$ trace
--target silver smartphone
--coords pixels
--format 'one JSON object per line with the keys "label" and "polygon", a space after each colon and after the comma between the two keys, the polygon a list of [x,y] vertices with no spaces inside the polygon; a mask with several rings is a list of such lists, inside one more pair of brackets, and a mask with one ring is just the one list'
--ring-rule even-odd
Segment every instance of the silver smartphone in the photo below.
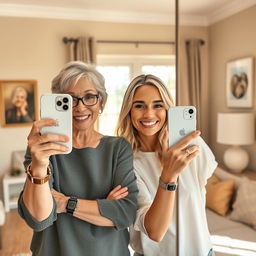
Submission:
{"label": "silver smartphone", "polygon": [[170,107],[168,111],[168,122],[169,142],[169,147],[172,146],[178,142],[184,137],[192,132],[196,130],[196,108],[193,106],[177,106],[175,107]]}
{"label": "silver smartphone", "polygon": [[60,142],[58,143],[65,145],[70,149],[66,152],[63,152],[63,154],[69,154],[72,150],[72,97],[67,94],[43,94],[40,99],[40,115],[41,119],[53,119],[58,121],[58,125],[54,126],[49,126],[41,128],[41,134],[45,134],[48,133],[64,135],[68,136],[70,139],[69,141],[64,143]]}

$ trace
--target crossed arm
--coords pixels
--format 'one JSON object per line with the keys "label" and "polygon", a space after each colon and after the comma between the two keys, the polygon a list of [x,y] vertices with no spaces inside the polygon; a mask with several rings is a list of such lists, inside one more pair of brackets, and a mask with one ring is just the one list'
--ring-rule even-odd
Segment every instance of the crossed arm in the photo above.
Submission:
{"label": "crossed arm", "polygon": [[[69,140],[66,136],[52,134],[40,135],[40,129],[44,126],[56,125],[55,120],[41,120],[35,122],[28,137],[28,147],[31,153],[31,173],[33,177],[42,178],[46,176],[47,172],[47,167],[49,164],[49,157],[52,155],[59,154],[66,151],[66,147],[52,142],[60,142]],[[41,222],[47,219],[53,211],[54,203],[53,196],[57,206],[57,213],[62,213],[66,212],[66,206],[69,196],[67,196],[54,190],[51,190],[48,182],[40,185],[38,184],[34,184],[28,179],[27,179],[22,196],[22,200],[26,208],[30,214],[36,221]],[[116,226],[110,219],[105,217],[100,214],[100,209],[97,200],[92,200],[78,199],[78,205],[74,213],[74,216],[81,219],[100,226]],[[121,199],[129,194],[127,187],[122,188],[118,186],[110,192],[106,199],[112,200],[115,199]]]}
{"label": "crossed arm", "polygon": [[[77,207],[76,208],[73,214],[76,217],[83,220],[96,225],[101,226],[114,226],[114,223],[109,219],[105,217],[101,216],[99,209],[98,204],[96,200],[90,200],[78,199]],[[52,188],[51,192],[56,202],[57,206],[57,213],[65,213],[66,211],[66,207],[69,197],[53,189]],[[106,199],[109,200],[114,200],[121,199],[127,196],[128,194],[128,189],[127,187],[123,187],[123,188],[119,185],[111,191],[108,195]]]}

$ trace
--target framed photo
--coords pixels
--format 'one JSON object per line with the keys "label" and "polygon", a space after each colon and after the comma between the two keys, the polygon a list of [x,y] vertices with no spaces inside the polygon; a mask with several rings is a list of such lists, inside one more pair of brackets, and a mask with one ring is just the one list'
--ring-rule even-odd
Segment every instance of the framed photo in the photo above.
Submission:
{"label": "framed photo", "polygon": [[227,65],[226,84],[227,106],[234,108],[249,108],[253,106],[253,57],[246,57],[248,58],[243,58],[228,62]]}
{"label": "framed photo", "polygon": [[38,113],[37,90],[37,81],[35,80],[1,80],[0,83],[0,92],[1,102],[0,100],[1,121],[2,127],[25,126],[31,126],[32,122],[38,119]]}

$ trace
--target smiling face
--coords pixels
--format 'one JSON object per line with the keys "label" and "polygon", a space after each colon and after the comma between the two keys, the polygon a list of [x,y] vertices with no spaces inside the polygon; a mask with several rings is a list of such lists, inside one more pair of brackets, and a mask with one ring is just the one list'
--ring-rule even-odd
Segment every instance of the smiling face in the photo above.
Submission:
{"label": "smiling face", "polygon": [[151,138],[150,139],[157,137],[159,132],[165,123],[166,119],[166,109],[163,101],[158,89],[154,86],[147,85],[143,85],[136,89],[133,100],[131,111],[131,117],[132,123],[138,132],[140,137],[142,140]]}
{"label": "smiling face", "polygon": [[12,101],[16,108],[20,108],[26,101],[27,96],[25,91],[21,90],[18,90],[15,94],[13,98],[13,101]]}
{"label": "smiling face", "polygon": [[[94,123],[98,117],[100,109],[101,111],[100,100],[94,105],[92,106],[85,106],[81,100],[80,99],[77,106],[73,107],[73,129],[76,131],[81,131],[94,130]],[[98,94],[94,86],[88,79],[84,78],[81,78],[73,88],[73,86],[64,93],[66,93],[71,95],[72,96],[76,97],[81,98],[86,95],[93,95]]]}

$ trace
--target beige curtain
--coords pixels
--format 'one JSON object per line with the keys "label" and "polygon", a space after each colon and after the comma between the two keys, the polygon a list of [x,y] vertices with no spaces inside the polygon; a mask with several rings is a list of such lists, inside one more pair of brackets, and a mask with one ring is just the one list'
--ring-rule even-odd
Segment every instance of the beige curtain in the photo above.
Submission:
{"label": "beige curtain", "polygon": [[197,128],[201,130],[202,124],[201,116],[202,108],[202,84],[201,57],[201,53],[202,41],[198,39],[192,39],[188,40],[183,40],[180,49],[180,62],[179,79],[180,79],[178,99],[179,105],[194,105],[197,109]]}
{"label": "beige curtain", "polygon": [[93,37],[80,37],[76,40],[78,41],[73,41],[68,43],[69,55],[69,59],[72,61],[76,60],[80,60],[87,63],[92,64],[96,64],[96,45],[95,41]]}

